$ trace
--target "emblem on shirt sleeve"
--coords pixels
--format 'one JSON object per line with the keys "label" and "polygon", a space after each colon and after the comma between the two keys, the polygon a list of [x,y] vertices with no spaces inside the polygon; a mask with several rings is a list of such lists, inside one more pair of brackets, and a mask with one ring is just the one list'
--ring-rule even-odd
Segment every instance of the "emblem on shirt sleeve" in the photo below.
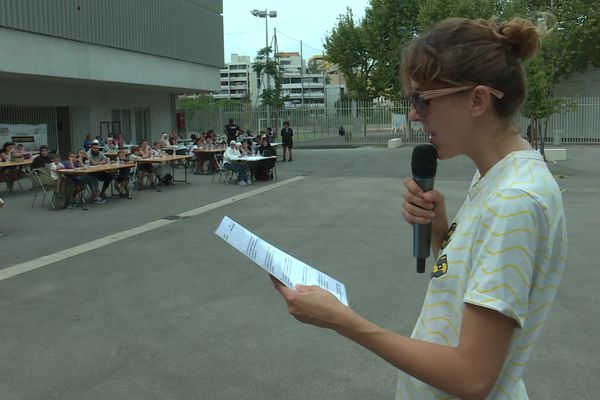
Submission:
{"label": "emblem on shirt sleeve", "polygon": [[433,278],[437,278],[447,273],[448,267],[448,263],[446,254],[445,254],[438,258],[431,274],[432,279]]}
{"label": "emblem on shirt sleeve", "polygon": [[444,240],[441,245],[441,247],[440,251],[445,249],[446,245],[447,246],[451,239],[451,237],[455,231],[457,226],[456,222],[455,224],[454,222],[450,227]]}

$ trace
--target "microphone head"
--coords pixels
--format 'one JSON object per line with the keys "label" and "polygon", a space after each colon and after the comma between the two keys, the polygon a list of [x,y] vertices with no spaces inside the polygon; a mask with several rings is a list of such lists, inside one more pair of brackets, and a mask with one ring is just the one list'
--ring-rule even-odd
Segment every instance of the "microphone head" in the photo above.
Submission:
{"label": "microphone head", "polygon": [[415,147],[412,154],[412,160],[411,164],[412,170],[412,174],[414,177],[425,178],[432,178],[435,176],[437,168],[437,152],[435,146],[428,144],[420,144]]}

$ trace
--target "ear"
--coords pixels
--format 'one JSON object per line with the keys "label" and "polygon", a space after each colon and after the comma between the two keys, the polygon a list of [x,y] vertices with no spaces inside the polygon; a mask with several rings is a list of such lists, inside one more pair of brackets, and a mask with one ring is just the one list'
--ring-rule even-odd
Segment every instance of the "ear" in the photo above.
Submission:
{"label": "ear", "polygon": [[485,86],[479,85],[472,91],[471,102],[471,117],[479,117],[483,115],[492,105],[492,100],[491,95],[489,91]]}

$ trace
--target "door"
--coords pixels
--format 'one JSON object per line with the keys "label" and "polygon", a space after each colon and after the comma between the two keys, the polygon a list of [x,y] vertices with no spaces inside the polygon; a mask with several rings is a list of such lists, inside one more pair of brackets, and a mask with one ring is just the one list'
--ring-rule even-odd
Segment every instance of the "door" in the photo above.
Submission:
{"label": "door", "polygon": [[67,158],[69,152],[73,150],[71,138],[71,123],[70,112],[69,107],[56,107],[57,122],[56,123],[57,127],[58,147],[58,151],[62,158],[65,159]]}

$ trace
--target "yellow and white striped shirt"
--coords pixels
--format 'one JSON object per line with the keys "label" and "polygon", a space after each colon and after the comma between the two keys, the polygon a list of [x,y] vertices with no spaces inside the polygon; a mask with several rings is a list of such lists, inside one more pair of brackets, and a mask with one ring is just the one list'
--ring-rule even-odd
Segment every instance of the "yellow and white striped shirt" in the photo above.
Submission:
{"label": "yellow and white striped shirt", "polygon": [[[531,353],[547,319],[565,267],[567,246],[567,234],[561,195],[558,185],[538,152],[533,150],[513,152],[491,168],[482,179],[476,174],[466,199],[452,224],[435,264],[422,310],[412,335],[416,339],[456,347],[459,343],[459,336],[465,302],[494,310],[514,319],[517,324],[503,369],[487,399],[529,399],[522,377]],[[455,398],[400,371],[395,399],[451,399]]]}

